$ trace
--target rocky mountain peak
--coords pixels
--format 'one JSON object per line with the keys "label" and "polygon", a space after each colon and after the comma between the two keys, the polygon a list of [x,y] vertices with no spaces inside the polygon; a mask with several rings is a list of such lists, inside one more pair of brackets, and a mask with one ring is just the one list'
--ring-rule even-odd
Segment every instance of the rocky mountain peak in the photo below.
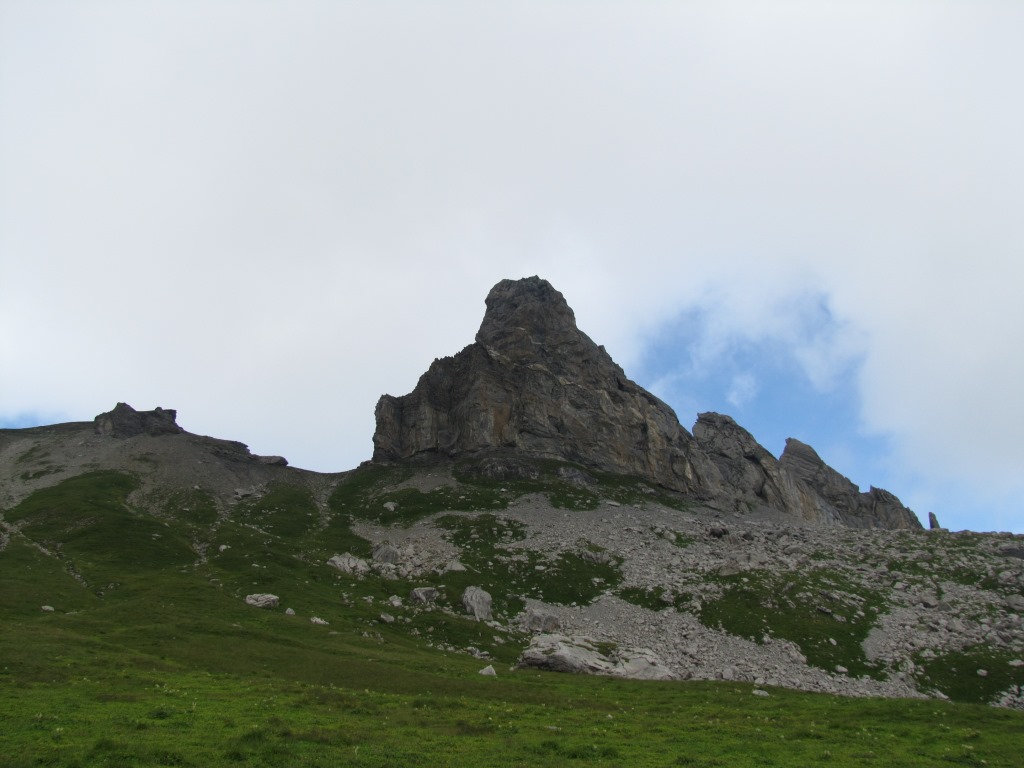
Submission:
{"label": "rocky mountain peak", "polygon": [[536,276],[517,280],[503,280],[493,287],[485,300],[486,312],[475,341],[492,352],[518,360],[546,356],[570,346],[578,346],[593,342],[578,330],[574,314],[562,294],[547,281]]}
{"label": "rocky mountain peak", "polygon": [[812,449],[794,441],[791,458],[779,462],[729,416],[702,413],[691,436],[668,405],[630,380],[605,350],[577,328],[574,313],[558,290],[537,276],[517,280],[502,280],[488,293],[484,317],[474,343],[452,357],[435,360],[411,393],[400,397],[383,395],[377,405],[373,461],[387,462],[475,457],[498,453],[524,458],[556,459],[616,473],[641,477],[665,488],[716,502],[729,511],[773,510],[824,524],[844,523],[864,527],[914,527],[917,519],[892,496],[872,490],[870,497],[822,462]]}

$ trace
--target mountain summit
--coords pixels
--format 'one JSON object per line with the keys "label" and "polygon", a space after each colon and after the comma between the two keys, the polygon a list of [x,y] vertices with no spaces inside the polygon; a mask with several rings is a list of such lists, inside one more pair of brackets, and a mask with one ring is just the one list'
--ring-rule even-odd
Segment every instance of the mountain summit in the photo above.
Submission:
{"label": "mountain summit", "polygon": [[384,394],[377,404],[373,460],[380,463],[506,455],[530,459],[556,459],[598,470],[640,477],[665,488],[712,502],[731,511],[769,511],[820,523],[866,528],[918,528],[918,518],[892,495],[876,489],[862,494],[852,482],[825,465],[811,448],[793,440],[780,462],[729,417],[702,413],[691,435],[668,405],[629,379],[605,350],[577,328],[574,314],[561,293],[537,276],[498,282],[486,297],[486,311],[475,341],[452,357],[435,360],[410,394],[399,397]]}

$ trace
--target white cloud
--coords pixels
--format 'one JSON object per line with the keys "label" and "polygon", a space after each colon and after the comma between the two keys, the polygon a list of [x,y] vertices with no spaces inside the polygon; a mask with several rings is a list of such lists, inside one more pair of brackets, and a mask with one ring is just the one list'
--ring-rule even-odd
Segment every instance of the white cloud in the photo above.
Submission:
{"label": "white cloud", "polygon": [[[582,14],[576,4],[531,5],[184,2],[68,4],[6,1],[0,13],[0,418],[33,410],[84,419],[124,398],[138,407],[175,406],[188,428],[238,439],[322,470],[348,467],[369,455],[373,405],[380,392],[407,392],[433,357],[453,353],[473,338],[488,287],[501,278],[540,273],[566,294],[583,329],[630,371],[665,325],[687,312],[705,312],[709,323],[701,354],[719,354],[731,338],[786,344],[818,387],[829,388],[857,362],[865,426],[894,437],[910,478],[960,477],[973,488],[996,482],[1021,495],[1024,359],[1021,355],[1024,232],[1017,209],[1024,194],[1024,105],[1018,98],[1024,7],[1001,2],[897,4],[603,3]],[[829,315],[819,326],[806,310],[819,304]]]}
{"label": "white cloud", "polygon": [[756,378],[751,373],[744,373],[733,377],[726,399],[737,409],[741,409],[755,397],[757,392],[758,386]]}

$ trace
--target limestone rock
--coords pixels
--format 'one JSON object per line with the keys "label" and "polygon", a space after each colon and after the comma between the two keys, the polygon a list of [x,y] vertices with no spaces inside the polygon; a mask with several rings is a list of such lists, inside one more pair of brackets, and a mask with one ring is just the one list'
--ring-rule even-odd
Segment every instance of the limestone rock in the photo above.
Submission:
{"label": "limestone rock", "polygon": [[496,677],[497,675],[493,665],[489,665],[481,670],[477,673],[483,676],[487,676]]}
{"label": "limestone rock", "polygon": [[248,594],[245,598],[245,603],[252,606],[260,608],[276,608],[279,604],[279,596],[267,593]]}
{"label": "limestone rock", "polygon": [[610,653],[604,652],[596,641],[589,637],[543,634],[535,636],[529,647],[523,651],[519,661],[519,667],[530,667],[562,672],[581,674],[595,674],[642,679],[676,679],[674,675],[654,652],[646,649],[615,649]]}
{"label": "limestone rock", "polygon": [[682,428],[670,407],[628,379],[605,351],[577,328],[573,313],[562,295],[546,281],[533,276],[519,281],[505,280],[494,287],[486,299],[487,309],[475,342],[453,357],[435,360],[411,394],[400,397],[384,395],[377,404],[374,460],[380,462],[436,457],[461,457],[496,451],[512,452],[518,457],[555,458],[613,472],[643,476],[677,491],[703,491],[706,461],[694,448],[692,436]]}
{"label": "limestone rock", "polygon": [[491,619],[492,601],[492,596],[486,591],[479,587],[471,586],[464,591],[462,598],[462,603],[467,612],[471,613],[477,621],[487,621]]}
{"label": "limestone rock", "polygon": [[928,514],[929,528],[933,530],[941,529],[941,527],[937,518],[934,512],[929,512]]}
{"label": "limestone rock", "polygon": [[154,436],[180,433],[184,431],[176,422],[176,410],[157,407],[151,411],[137,411],[128,404],[119,402],[113,410],[97,415],[94,420],[94,431],[100,435],[118,438],[125,438],[144,434]]}
{"label": "limestone rock", "polygon": [[361,575],[369,572],[369,564],[364,560],[348,553],[336,554],[327,561],[327,564],[348,575]]}
{"label": "limestone rock", "polygon": [[856,485],[826,464],[811,447],[793,438],[789,438],[779,463],[781,467],[802,482],[804,486],[814,492],[823,517],[854,528],[920,529],[921,525],[914,514],[892,494],[884,490],[872,487],[866,493],[861,493]]}
{"label": "limestone rock", "polygon": [[525,613],[522,622],[526,629],[532,632],[549,634],[555,632],[561,628],[560,621],[557,615],[552,613],[538,610],[534,608],[530,608]]}
{"label": "limestone rock", "polygon": [[380,564],[387,564],[394,565],[398,564],[401,558],[401,552],[388,542],[384,542],[374,547],[372,554],[373,562]]}
{"label": "limestone rock", "polygon": [[440,593],[436,588],[430,587],[419,587],[411,590],[410,599],[413,603],[428,604],[432,603],[438,599]]}

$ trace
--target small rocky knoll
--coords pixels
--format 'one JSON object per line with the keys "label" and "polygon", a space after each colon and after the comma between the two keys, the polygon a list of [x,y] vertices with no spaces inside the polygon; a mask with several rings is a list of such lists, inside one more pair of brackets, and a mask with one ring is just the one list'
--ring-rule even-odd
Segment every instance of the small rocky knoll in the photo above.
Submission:
{"label": "small rocky knoll", "polygon": [[175,409],[138,410],[120,402],[112,410],[96,416],[92,422],[76,422],[22,429],[0,429],[0,506],[13,506],[32,492],[86,472],[101,470],[127,471],[141,481],[132,501],[155,511],[161,509],[167,496],[183,489],[201,488],[212,495],[220,508],[226,510],[233,500],[275,482],[286,481],[314,488],[322,496],[337,477],[291,468],[284,457],[255,455],[241,442],[191,434],[177,424]]}
{"label": "small rocky knoll", "polygon": [[692,434],[682,427],[671,407],[630,380],[604,349],[577,328],[573,312],[562,295],[545,280],[533,277],[499,282],[486,297],[486,311],[474,343],[452,357],[435,360],[411,393],[400,397],[384,395],[377,404],[373,459],[379,463],[474,457],[490,454],[563,460],[610,472],[631,475],[733,511],[767,507],[807,521],[864,528],[920,528],[918,518],[892,495],[875,488],[863,495],[852,482],[825,465],[808,446],[795,442],[778,461],[728,416],[701,414]]}

